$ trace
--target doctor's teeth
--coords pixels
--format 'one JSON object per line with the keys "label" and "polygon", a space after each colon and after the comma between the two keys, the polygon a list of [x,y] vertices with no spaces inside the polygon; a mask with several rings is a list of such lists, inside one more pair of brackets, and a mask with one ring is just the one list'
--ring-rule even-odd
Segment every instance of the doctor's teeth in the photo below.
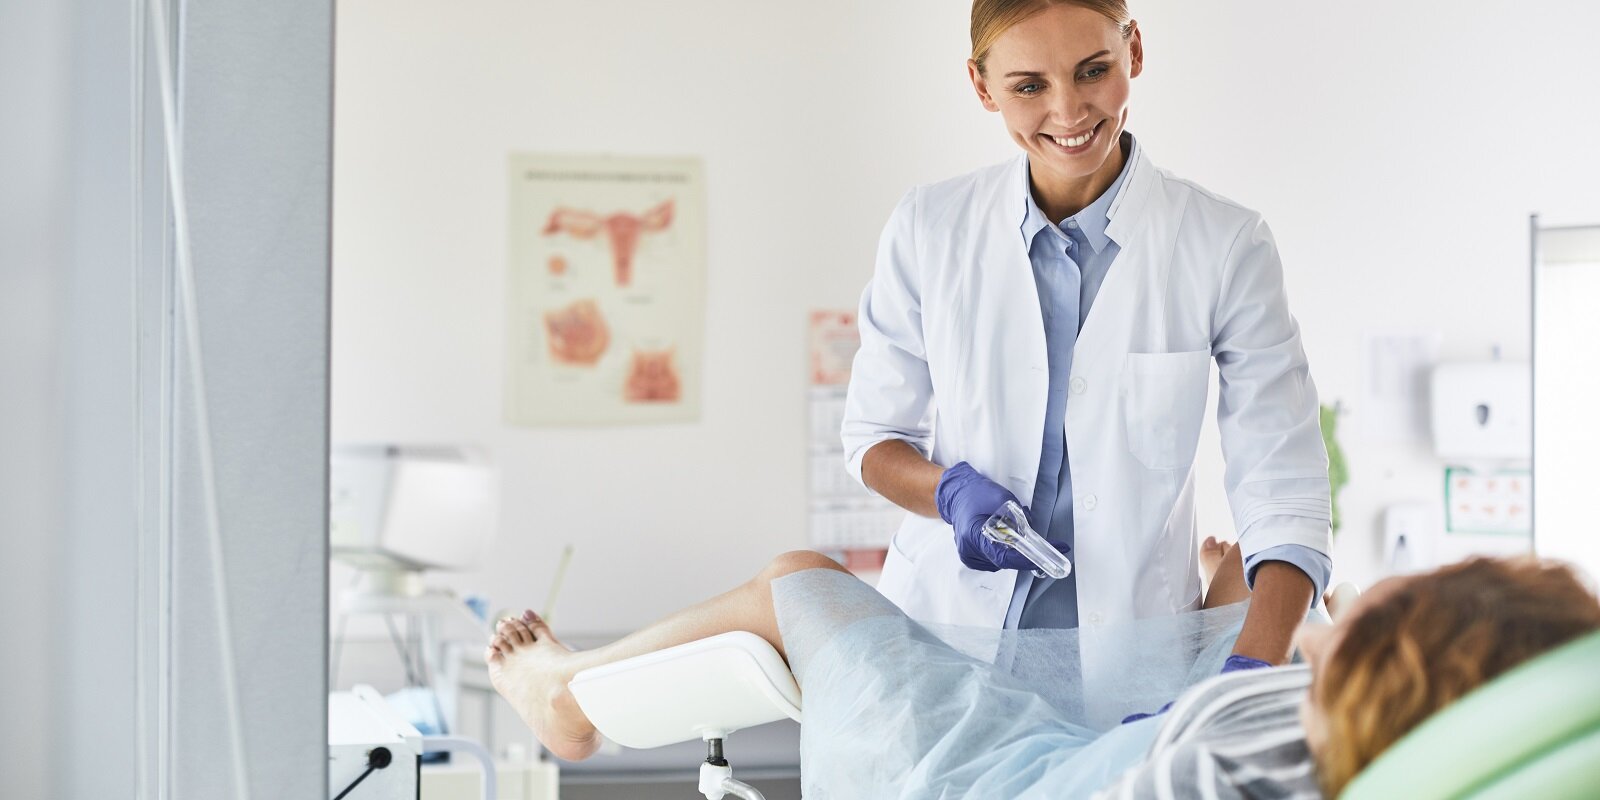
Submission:
{"label": "doctor's teeth", "polygon": [[1082,145],[1091,139],[1093,135],[1093,130],[1080,136],[1071,138],[1054,136],[1051,137],[1057,144],[1063,147],[1076,147]]}

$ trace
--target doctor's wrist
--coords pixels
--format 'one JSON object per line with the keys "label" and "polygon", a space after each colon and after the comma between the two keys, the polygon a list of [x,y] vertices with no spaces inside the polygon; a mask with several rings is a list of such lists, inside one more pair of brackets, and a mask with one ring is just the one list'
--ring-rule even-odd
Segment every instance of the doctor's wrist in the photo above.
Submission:
{"label": "doctor's wrist", "polygon": [[940,517],[947,523],[954,524],[954,506],[956,496],[962,487],[974,477],[982,477],[967,462],[963,461],[945,469],[941,474],[935,490],[935,503]]}

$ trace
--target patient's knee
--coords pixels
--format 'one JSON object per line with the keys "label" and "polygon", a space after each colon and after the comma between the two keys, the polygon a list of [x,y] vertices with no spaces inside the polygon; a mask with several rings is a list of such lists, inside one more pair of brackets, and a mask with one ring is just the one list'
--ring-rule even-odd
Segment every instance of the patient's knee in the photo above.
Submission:
{"label": "patient's knee", "polygon": [[811,569],[831,569],[842,572],[849,572],[841,565],[832,559],[817,552],[808,550],[795,550],[778,555],[769,563],[759,576],[761,580],[770,581],[793,573]]}

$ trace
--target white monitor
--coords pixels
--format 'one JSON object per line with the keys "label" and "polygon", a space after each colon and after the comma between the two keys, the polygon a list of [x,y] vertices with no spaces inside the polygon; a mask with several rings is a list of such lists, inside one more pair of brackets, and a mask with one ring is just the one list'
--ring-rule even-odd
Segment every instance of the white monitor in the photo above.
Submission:
{"label": "white monitor", "polygon": [[498,509],[498,483],[495,471],[479,453],[464,447],[423,447],[379,444],[334,446],[330,460],[330,541],[333,557],[364,569],[467,569],[479,565],[494,534]]}

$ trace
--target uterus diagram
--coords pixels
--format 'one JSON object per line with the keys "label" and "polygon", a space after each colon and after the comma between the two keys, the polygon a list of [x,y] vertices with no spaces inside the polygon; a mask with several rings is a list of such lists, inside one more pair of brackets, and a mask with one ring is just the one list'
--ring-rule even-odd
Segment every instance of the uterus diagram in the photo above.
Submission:
{"label": "uterus diagram", "polygon": [[620,287],[629,287],[633,279],[634,258],[641,237],[648,234],[660,233],[669,229],[674,219],[674,199],[669,199],[640,214],[619,211],[604,215],[593,211],[559,207],[552,211],[541,234],[548,236],[565,234],[581,240],[591,240],[605,233],[611,251],[615,284]]}
{"label": "uterus diagram", "polygon": [[611,337],[609,327],[597,304],[592,299],[583,299],[544,314],[543,319],[547,335],[548,351],[553,362],[569,366],[593,367],[609,347]]}

